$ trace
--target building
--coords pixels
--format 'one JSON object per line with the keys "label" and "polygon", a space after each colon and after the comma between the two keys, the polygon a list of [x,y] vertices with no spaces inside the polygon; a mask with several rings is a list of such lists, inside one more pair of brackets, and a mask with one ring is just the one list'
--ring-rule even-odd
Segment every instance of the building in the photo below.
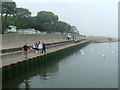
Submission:
{"label": "building", "polygon": [[41,32],[32,28],[28,29],[17,29],[17,33],[20,34],[36,34],[41,33]]}
{"label": "building", "polygon": [[16,28],[18,27],[11,25],[9,26],[8,27],[7,32],[10,33],[16,33]]}
{"label": "building", "polygon": [[13,2],[13,0],[1,0],[0,2]]}

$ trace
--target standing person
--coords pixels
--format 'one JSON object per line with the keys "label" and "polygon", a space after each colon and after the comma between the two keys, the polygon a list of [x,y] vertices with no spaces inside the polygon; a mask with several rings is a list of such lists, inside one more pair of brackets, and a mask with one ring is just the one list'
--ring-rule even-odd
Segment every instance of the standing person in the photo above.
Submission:
{"label": "standing person", "polygon": [[37,49],[38,47],[38,43],[36,41],[35,46]]}
{"label": "standing person", "polygon": [[43,46],[42,50],[42,54],[43,52],[46,53],[46,46],[44,42],[42,42],[42,46]]}
{"label": "standing person", "polygon": [[74,41],[74,36],[72,37],[73,39]]}
{"label": "standing person", "polygon": [[76,37],[75,40],[76,44],[78,41],[78,39]]}
{"label": "standing person", "polygon": [[37,43],[35,43],[32,48],[34,49],[37,54],[38,48],[38,47]]}
{"label": "standing person", "polygon": [[38,42],[38,46],[41,44],[39,40]]}
{"label": "standing person", "polygon": [[38,49],[41,53],[42,51],[42,49],[43,47],[41,43],[39,43],[38,45]]}
{"label": "standing person", "polygon": [[29,48],[27,44],[27,42],[22,48],[24,55],[25,55],[25,59],[27,59],[28,52]]}

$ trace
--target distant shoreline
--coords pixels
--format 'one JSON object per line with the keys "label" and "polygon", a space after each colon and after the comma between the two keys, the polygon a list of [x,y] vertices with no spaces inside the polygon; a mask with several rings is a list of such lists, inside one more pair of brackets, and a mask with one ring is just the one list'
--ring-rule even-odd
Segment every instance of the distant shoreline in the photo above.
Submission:
{"label": "distant shoreline", "polygon": [[120,40],[119,40],[116,38],[109,38],[111,39],[110,41],[108,37],[98,36],[88,36],[85,38],[91,41],[100,42],[104,42],[102,43],[107,42],[116,42],[120,41]]}
{"label": "distant shoreline", "polygon": [[[0,40],[2,48],[1,46],[1,49],[6,49],[11,48],[20,47],[24,45],[26,43],[29,45],[33,45],[34,43],[39,41],[40,39],[41,43],[43,41],[46,43],[51,43],[55,42],[66,41],[67,39],[65,38],[67,34],[0,34],[1,40]],[[76,38],[80,39],[85,38],[90,41],[97,42],[104,42],[102,43],[106,42],[116,42],[120,41],[120,40],[119,40],[115,38],[111,38],[111,41],[109,41],[109,38],[108,37],[98,36],[85,36],[87,37],[80,35],[74,35],[70,34],[70,35],[75,37]]]}

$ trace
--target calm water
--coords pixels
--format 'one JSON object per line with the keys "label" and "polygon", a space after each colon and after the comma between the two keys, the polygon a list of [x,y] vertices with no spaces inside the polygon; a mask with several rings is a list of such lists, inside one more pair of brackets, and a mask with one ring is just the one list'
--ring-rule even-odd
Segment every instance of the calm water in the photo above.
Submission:
{"label": "calm water", "polygon": [[38,67],[37,69],[31,70],[27,73],[21,76],[20,76],[8,81],[9,82],[4,83],[4,87],[14,87],[23,88],[27,87],[32,88],[117,88],[118,86],[118,43],[116,42],[112,43],[93,43],[81,48],[79,48],[76,50],[72,52],[68,55],[65,55],[61,57],[58,59],[54,60],[43,66]]}

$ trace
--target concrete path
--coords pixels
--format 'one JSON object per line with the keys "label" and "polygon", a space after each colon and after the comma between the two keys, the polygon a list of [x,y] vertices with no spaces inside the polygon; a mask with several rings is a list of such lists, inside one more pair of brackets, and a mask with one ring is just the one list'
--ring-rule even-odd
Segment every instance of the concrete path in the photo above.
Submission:
{"label": "concrete path", "polygon": [[[0,68],[4,66],[6,66],[12,64],[16,64],[14,63],[20,62],[26,60],[27,60],[26,58],[25,60],[23,53],[19,53],[19,54],[16,55],[16,54],[5,57],[2,57],[4,58],[0,57],[1,58],[3,58],[1,59],[0,60],[0,66],[1,64]],[[64,45],[59,46],[47,49],[47,53],[46,54],[60,50],[66,48],[77,45],[82,43],[89,42],[87,41],[83,41],[76,44],[77,43],[75,43]],[[32,51],[30,53],[29,51],[28,59],[32,58],[43,55],[45,55],[45,54],[38,52],[36,53]]]}
{"label": "concrete path", "polygon": [[[42,41],[46,43],[51,43],[64,41],[68,40],[66,38],[67,34],[4,34],[0,37],[2,37],[2,49],[7,49],[20,47],[24,45],[26,42],[28,45],[32,45],[39,41],[41,41],[42,43]],[[82,36],[78,35],[74,35],[74,37],[78,38],[82,38]]]}

